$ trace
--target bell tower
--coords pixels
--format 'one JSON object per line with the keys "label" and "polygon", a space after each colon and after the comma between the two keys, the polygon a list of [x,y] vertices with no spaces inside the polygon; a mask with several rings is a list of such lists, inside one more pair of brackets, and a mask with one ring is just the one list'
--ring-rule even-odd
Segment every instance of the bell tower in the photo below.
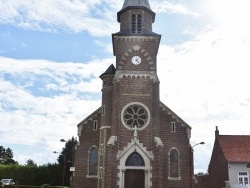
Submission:
{"label": "bell tower", "polygon": [[[162,155],[159,149],[157,148],[154,139],[159,137],[160,132],[159,123],[159,82],[157,74],[157,55],[160,42],[161,36],[152,31],[152,25],[155,19],[155,14],[151,9],[148,0],[125,0],[122,8],[117,14],[117,18],[120,25],[120,31],[116,33],[112,34],[113,52],[116,57],[116,69],[113,76],[112,109],[112,118],[110,132],[107,145],[107,156],[105,170],[105,187],[114,187],[117,185],[121,188],[127,187],[142,182],[145,184],[137,187],[149,188],[152,187],[152,177],[157,182],[161,182],[160,170],[151,170],[153,164],[161,160]],[[135,182],[130,182],[132,177],[137,174],[143,178]],[[139,161],[133,161],[136,157]]]}
{"label": "bell tower", "polygon": [[125,0],[122,8],[117,14],[118,22],[120,22],[120,31],[112,35],[113,47],[113,51],[116,58],[116,64],[117,70],[126,71],[147,71],[155,71],[156,75],[156,56],[157,54],[161,36],[157,34],[152,31],[152,25],[155,19],[155,13],[151,9],[148,0]]}

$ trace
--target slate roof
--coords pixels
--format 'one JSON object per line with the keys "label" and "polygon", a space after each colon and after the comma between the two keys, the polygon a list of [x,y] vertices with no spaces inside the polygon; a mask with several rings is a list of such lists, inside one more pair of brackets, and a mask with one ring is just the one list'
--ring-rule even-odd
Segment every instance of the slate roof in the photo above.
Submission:
{"label": "slate roof", "polygon": [[217,138],[225,157],[228,162],[250,162],[250,135],[218,135]]}
{"label": "slate roof", "polygon": [[148,0],[125,0],[123,5],[122,9],[124,9],[129,6],[144,6],[151,10],[150,4],[149,4]]}
{"label": "slate roof", "polygon": [[104,73],[100,75],[100,78],[105,75],[112,74],[110,75],[114,75],[116,70],[113,64],[112,63]]}
{"label": "slate roof", "polygon": [[125,0],[122,8],[117,14],[117,21],[120,22],[120,17],[121,13],[122,13],[127,10],[130,9],[138,9],[138,8],[147,10],[149,12],[152,14],[152,21],[154,24],[155,18],[155,13],[152,11],[148,0]]}

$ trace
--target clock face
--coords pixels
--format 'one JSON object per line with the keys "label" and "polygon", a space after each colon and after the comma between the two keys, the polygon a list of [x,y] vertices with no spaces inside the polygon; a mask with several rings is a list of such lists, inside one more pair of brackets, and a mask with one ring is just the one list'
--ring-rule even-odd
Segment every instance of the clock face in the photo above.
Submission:
{"label": "clock face", "polygon": [[141,58],[138,56],[133,56],[131,60],[131,62],[135,65],[137,65],[141,63]]}

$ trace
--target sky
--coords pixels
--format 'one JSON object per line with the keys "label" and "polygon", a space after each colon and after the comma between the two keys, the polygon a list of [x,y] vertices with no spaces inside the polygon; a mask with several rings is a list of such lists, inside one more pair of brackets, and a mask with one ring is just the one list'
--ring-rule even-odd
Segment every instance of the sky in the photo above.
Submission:
{"label": "sky", "polygon": [[[40,1],[30,0],[0,0],[0,145],[11,148],[14,154],[14,159],[24,165],[29,158],[39,165],[57,162],[58,155],[53,154],[53,151],[61,151],[64,146],[60,139],[69,140],[72,136],[77,138],[77,124],[101,105],[101,81],[99,77],[111,64],[115,64],[115,57],[113,56],[111,34],[119,31],[119,25],[116,14],[122,8],[123,0],[44,0]],[[203,141],[206,145],[198,145],[194,147],[194,164],[195,172],[206,172],[208,167],[213,147],[215,126],[219,128],[220,134],[227,135],[250,135],[250,21],[249,0],[149,0],[151,7],[156,14],[156,20],[153,26],[153,31],[162,35],[157,61],[158,75],[161,82],[160,89],[160,99],[164,103],[192,127],[191,146]]]}

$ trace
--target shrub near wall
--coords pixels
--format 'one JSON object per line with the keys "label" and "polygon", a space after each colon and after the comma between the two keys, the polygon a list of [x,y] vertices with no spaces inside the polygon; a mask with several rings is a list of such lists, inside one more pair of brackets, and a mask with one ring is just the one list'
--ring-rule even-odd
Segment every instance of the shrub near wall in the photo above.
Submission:
{"label": "shrub near wall", "polygon": [[[19,185],[18,188],[44,188],[42,186],[44,185],[40,186],[35,186],[23,185]],[[17,188],[16,185],[5,185],[4,188]],[[61,188],[61,186],[50,186],[50,188]]]}
{"label": "shrub near wall", "polygon": [[46,164],[48,165],[38,166],[39,167],[32,166],[12,165],[0,165],[0,179],[9,178],[14,179],[20,185],[31,185],[40,186],[44,184],[49,184],[53,186],[56,186],[61,184],[61,175],[62,175],[58,164]]}

